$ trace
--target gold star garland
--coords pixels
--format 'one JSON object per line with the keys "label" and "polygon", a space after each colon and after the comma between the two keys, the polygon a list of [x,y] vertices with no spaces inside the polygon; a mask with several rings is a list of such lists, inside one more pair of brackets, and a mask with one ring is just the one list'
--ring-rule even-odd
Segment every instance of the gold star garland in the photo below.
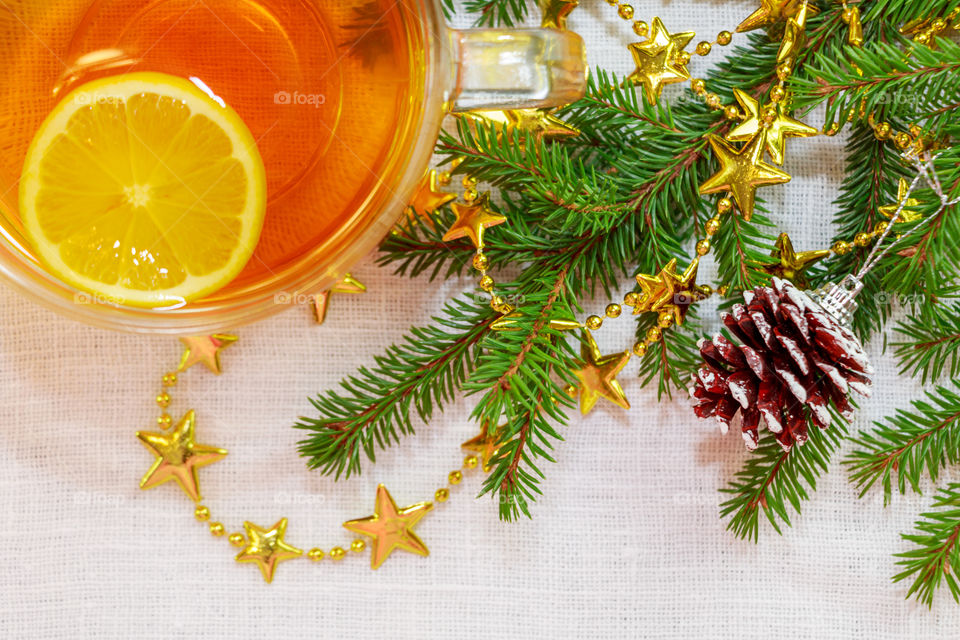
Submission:
{"label": "gold star garland", "polygon": [[[328,556],[337,562],[348,556],[348,550],[338,545],[326,552],[318,546],[305,551],[286,542],[287,518],[280,518],[273,526],[265,527],[248,521],[243,523],[243,532],[228,533],[223,523],[211,520],[211,510],[202,503],[197,469],[223,459],[228,453],[222,449],[195,442],[196,421],[195,412],[190,409],[170,433],[137,432],[137,437],[156,458],[139,485],[146,491],[174,479],[195,505],[194,516],[200,522],[205,523],[213,537],[225,538],[240,550],[234,559],[239,563],[256,564],[266,582],[271,584],[278,564],[303,557],[317,563]],[[431,502],[422,502],[399,509],[385,486],[378,485],[373,516],[343,522],[344,528],[370,539],[370,545],[362,538],[354,539],[348,546],[350,553],[359,554],[370,548],[372,569],[377,569],[397,549],[424,556],[429,554],[426,546],[414,531],[414,527],[435,505]],[[449,499],[451,487],[460,484],[466,471],[476,469],[480,463],[478,456],[470,452],[464,459],[461,467],[448,473],[447,485],[435,490],[433,498],[436,503],[444,503]],[[172,400],[169,391],[179,383],[178,371],[162,375],[162,390],[155,402],[164,411],[157,421],[161,426],[170,422],[167,410]],[[488,471],[499,447],[502,430],[497,432],[496,440],[488,443],[476,438],[463,444],[465,449],[482,453],[484,457],[484,469]],[[219,333],[215,339],[224,344],[234,344],[237,337]],[[193,345],[206,344],[198,338],[184,342],[188,354]],[[209,340],[214,336],[203,336]]]}

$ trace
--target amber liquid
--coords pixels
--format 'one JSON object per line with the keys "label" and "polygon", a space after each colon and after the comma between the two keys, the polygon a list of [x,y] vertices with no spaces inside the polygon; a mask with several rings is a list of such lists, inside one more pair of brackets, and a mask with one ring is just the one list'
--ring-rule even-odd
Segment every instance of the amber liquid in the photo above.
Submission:
{"label": "amber liquid", "polygon": [[404,165],[404,149],[409,148],[421,92],[416,47],[408,32],[411,18],[394,0],[5,0],[0,5],[0,203],[8,235],[16,235],[17,183],[29,144],[50,110],[73,89],[96,78],[137,71],[162,72],[202,82],[241,116],[257,141],[267,171],[268,205],[263,231],[256,253],[231,289],[254,286],[306,259],[318,259],[317,250],[342,233],[349,221],[380,206],[378,193],[391,185]]}

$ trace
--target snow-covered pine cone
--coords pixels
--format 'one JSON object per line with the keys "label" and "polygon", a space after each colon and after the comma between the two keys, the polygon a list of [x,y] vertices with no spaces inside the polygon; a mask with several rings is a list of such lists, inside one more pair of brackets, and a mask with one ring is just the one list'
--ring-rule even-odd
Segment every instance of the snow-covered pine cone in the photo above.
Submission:
{"label": "snow-covered pine cone", "polygon": [[736,415],[740,412],[742,434],[747,447],[753,449],[757,447],[761,418],[785,450],[806,440],[808,418],[821,429],[831,424],[830,403],[848,420],[853,412],[848,397],[852,390],[865,397],[870,396],[872,368],[859,339],[790,282],[774,278],[771,286],[744,292],[744,304],[735,304],[731,312],[722,314],[723,323],[740,345],[718,334],[711,341],[703,340],[698,344],[705,363],[699,370],[692,392],[695,402],[695,413],[702,418],[715,415],[725,433]]}

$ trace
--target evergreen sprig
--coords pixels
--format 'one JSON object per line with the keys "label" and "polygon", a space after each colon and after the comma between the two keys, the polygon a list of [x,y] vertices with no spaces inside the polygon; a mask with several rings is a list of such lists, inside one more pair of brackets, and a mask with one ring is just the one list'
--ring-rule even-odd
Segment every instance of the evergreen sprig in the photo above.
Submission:
{"label": "evergreen sprig", "polygon": [[957,576],[960,571],[960,483],[951,483],[939,491],[935,497],[930,511],[920,514],[921,519],[915,522],[916,532],[901,535],[902,539],[913,544],[913,549],[895,554],[900,560],[896,563],[904,569],[892,578],[895,583],[913,578],[907,597],[912,597],[931,608],[935,594],[941,583],[946,583],[954,601],[960,603],[960,583]]}
{"label": "evergreen sprig", "polygon": [[879,481],[883,489],[885,504],[889,502],[895,481],[899,493],[905,493],[908,487],[919,494],[921,478],[926,473],[933,482],[937,481],[941,470],[948,465],[960,463],[960,393],[941,386],[926,394],[926,400],[914,400],[911,411],[900,410],[883,422],[877,422],[872,430],[861,432],[856,439],[856,448],[845,460],[851,471],[851,479],[863,495]]}
{"label": "evergreen sprig", "polygon": [[920,376],[922,383],[939,380],[944,374],[953,379],[960,379],[960,303],[944,304],[929,305],[920,312],[901,320],[896,327],[896,333],[905,339],[892,342],[896,356],[900,363],[900,371],[902,375]]}
{"label": "evergreen sprig", "polygon": [[339,478],[360,472],[363,455],[375,463],[376,451],[398,441],[398,433],[408,435],[414,433],[413,414],[425,421],[449,402],[477,363],[480,342],[497,316],[483,300],[467,298],[445,305],[445,315],[432,318],[433,323],[421,328],[414,328],[401,344],[388,348],[385,354],[374,359],[376,367],[361,367],[357,373],[343,381],[339,391],[330,390],[310,400],[320,414],[318,418],[301,417],[294,427],[311,432],[299,445],[300,454],[308,457],[308,466]]}
{"label": "evergreen sprig", "polygon": [[569,320],[574,317],[568,302],[567,276],[569,267],[555,272],[547,268],[538,273],[525,276],[532,280],[517,290],[525,292],[512,298],[517,302],[514,323],[508,330],[491,333],[486,337],[477,366],[463,386],[465,393],[482,394],[472,416],[488,430],[498,433],[501,443],[495,469],[487,479],[481,494],[492,493],[499,497],[501,518],[513,520],[520,512],[529,516],[528,500],[539,494],[538,483],[544,474],[536,462],[541,459],[554,462],[550,452],[554,442],[563,439],[554,426],[566,424],[566,416],[560,405],[571,406],[571,400],[562,390],[564,384],[573,382],[571,371],[577,367],[575,353],[566,341],[562,331],[551,326],[552,320]]}
{"label": "evergreen sprig", "polygon": [[761,430],[758,446],[749,456],[742,469],[738,471],[731,482],[719,491],[732,496],[720,505],[721,517],[730,517],[726,527],[740,538],[759,540],[760,513],[764,514],[775,531],[781,534],[781,523],[790,525],[790,510],[800,513],[802,502],[810,498],[810,494],[816,487],[818,478],[829,469],[830,460],[847,435],[845,421],[832,409],[833,423],[829,429],[821,429],[809,423],[808,440],[785,451],[769,431]]}
{"label": "evergreen sprig", "polygon": [[483,27],[498,26],[513,26],[525,19],[529,10],[529,4],[527,0],[465,0],[464,5],[465,11],[476,15],[474,25]]}
{"label": "evergreen sprig", "polygon": [[[828,52],[814,54],[812,78],[797,77],[792,83],[795,93],[795,104],[803,113],[820,104],[826,104],[826,124],[863,123],[869,114],[911,113],[936,110],[945,104],[960,102],[960,88],[952,78],[960,69],[960,46],[946,39],[937,39],[935,48],[914,43],[901,37],[891,42],[874,41],[860,48],[848,47],[837,57]],[[941,118],[933,123],[943,123]]]}
{"label": "evergreen sprig", "polygon": [[[671,397],[673,392],[687,393],[696,372],[702,364],[697,344],[702,335],[702,325],[698,319],[695,309],[691,308],[688,312],[684,324],[672,328],[668,331],[661,332],[661,337],[649,347],[647,355],[640,360],[639,373],[641,384],[645,386],[656,380],[658,385],[658,398]],[[640,341],[644,340],[649,329],[657,325],[657,313],[647,313],[637,321],[636,339]]]}

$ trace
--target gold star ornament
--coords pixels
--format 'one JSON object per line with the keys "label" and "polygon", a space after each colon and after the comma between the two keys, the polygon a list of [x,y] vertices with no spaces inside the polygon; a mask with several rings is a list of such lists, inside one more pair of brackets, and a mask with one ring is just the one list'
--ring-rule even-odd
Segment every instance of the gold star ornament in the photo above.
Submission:
{"label": "gold star ornament", "polygon": [[634,307],[634,314],[649,312],[661,313],[666,312],[672,314],[674,322],[678,325],[682,325],[689,308],[693,304],[708,297],[707,291],[696,283],[699,261],[699,257],[693,260],[681,275],[676,272],[677,262],[675,258],[670,260],[657,275],[639,274],[635,278],[641,288],[641,292]]}
{"label": "gold star ornament", "polygon": [[432,508],[432,504],[428,502],[418,503],[398,510],[396,504],[383,484],[377,487],[375,511],[374,515],[360,519],[348,521],[343,524],[346,529],[371,538],[371,569],[378,569],[396,548],[423,556],[430,555],[427,547],[414,532],[413,528]]}
{"label": "gold star ornament", "polygon": [[737,150],[721,138],[711,134],[708,138],[711,147],[720,164],[720,170],[701,185],[700,191],[702,195],[724,192],[731,192],[746,222],[751,219],[754,211],[755,195],[757,187],[789,182],[791,178],[789,174],[765,162],[763,156],[765,136],[761,133],[756,135],[742,149]]}
{"label": "gold star ornament", "polygon": [[654,17],[651,34],[645,42],[629,44],[628,48],[633,56],[636,69],[627,79],[629,83],[642,84],[648,104],[655,104],[661,94],[664,85],[683,81],[691,77],[685,65],[679,62],[678,55],[695,35],[692,31],[672,34],[667,31],[659,17]]}
{"label": "gold star ornament", "polygon": [[235,558],[237,562],[246,563],[256,563],[267,583],[272,582],[276,567],[280,562],[296,558],[302,555],[303,551],[286,543],[283,539],[287,528],[287,519],[283,518],[270,528],[265,529],[249,522],[243,523],[246,533],[247,545]]}
{"label": "gold star ornament", "polygon": [[585,331],[585,337],[581,346],[581,359],[578,369],[573,372],[579,381],[580,410],[583,415],[588,414],[594,407],[599,398],[604,398],[625,409],[629,409],[630,405],[620,384],[616,377],[629,361],[631,354],[629,350],[609,355],[602,355],[590,331]]}
{"label": "gold star ornament", "polygon": [[636,44],[637,49],[651,55],[655,54],[665,49],[671,49],[674,57],[678,53],[684,50],[696,34],[693,32],[685,32],[671,33],[666,29],[664,24],[659,17],[654,17],[651,26],[651,30],[647,40],[641,43]]}
{"label": "gold star ornament", "polygon": [[579,0],[537,0],[542,14],[541,27],[562,30],[567,30],[567,19],[569,15],[579,4]]}
{"label": "gold star ornament", "polygon": [[485,473],[489,473],[497,456],[500,447],[505,425],[501,425],[491,432],[488,428],[488,424],[484,424],[479,434],[473,438],[463,443],[460,447],[477,454],[482,457],[482,468]]}
{"label": "gold star ornament", "polygon": [[779,63],[789,59],[795,58],[800,49],[804,47],[806,43],[806,21],[809,9],[807,1],[804,1],[794,16],[788,17],[787,22],[778,52],[777,61]]}
{"label": "gold star ornament", "polygon": [[452,204],[451,208],[458,218],[443,237],[443,241],[447,242],[464,237],[468,237],[476,248],[484,248],[484,233],[486,229],[506,222],[507,218],[492,211],[489,204],[489,194],[483,194],[474,200]]}
{"label": "gold star ornament", "polygon": [[440,189],[438,170],[429,169],[419,184],[416,192],[409,206],[409,211],[415,215],[420,216],[424,223],[433,228],[434,224],[432,216],[439,208],[455,200],[457,196],[453,193],[445,192]]}
{"label": "gold star ornament", "polygon": [[321,325],[326,321],[330,300],[333,294],[361,294],[367,292],[367,287],[350,274],[346,274],[345,277],[332,288],[313,297],[313,308],[316,324]]}
{"label": "gold star ornament", "polygon": [[140,482],[140,489],[149,489],[160,485],[174,479],[193,501],[198,503],[201,499],[197,474],[197,468],[217,462],[228,454],[226,450],[195,443],[195,412],[191,409],[180,421],[171,433],[137,432],[136,436],[146,448],[158,457]]}
{"label": "gold star ornament", "polygon": [[[772,25],[797,15],[801,9],[802,5],[807,3],[803,0],[761,0],[761,6],[737,26],[736,32],[744,32]],[[818,11],[817,7],[811,5],[808,9],[810,15],[816,15]]]}
{"label": "gold star ornament", "polygon": [[202,363],[211,371],[218,376],[223,372],[220,359],[220,352],[233,344],[239,339],[235,336],[226,334],[215,334],[207,336],[181,337],[180,342],[186,347],[177,371],[183,372],[198,363]]}
{"label": "gold star ornament", "polygon": [[901,202],[905,203],[895,224],[906,224],[915,222],[923,218],[921,213],[915,209],[920,203],[916,198],[906,198],[909,188],[909,184],[906,179],[900,178],[898,184],[898,192],[896,202],[891,204],[881,206],[877,209],[881,214],[888,219],[892,219],[900,205]]}
{"label": "gold star ornament", "polygon": [[747,142],[763,132],[766,149],[775,163],[779,165],[783,165],[786,137],[809,137],[818,135],[818,130],[785,114],[781,103],[765,105],[761,111],[759,102],[740,89],[734,89],[734,96],[744,111],[746,116],[742,122],[728,133],[726,137],[729,141]]}
{"label": "gold star ornament", "polygon": [[763,270],[770,275],[791,281],[800,289],[809,289],[809,282],[806,276],[806,270],[815,263],[830,255],[830,250],[817,250],[807,251],[796,253],[788,234],[782,232],[776,242],[776,249],[771,253],[771,257],[779,259],[777,263],[762,266]]}
{"label": "gold star ornament", "polygon": [[526,132],[537,141],[562,139],[575,137],[579,135],[580,131],[553,115],[555,108],[530,108],[524,109],[466,112],[453,114],[470,124],[472,129],[476,132],[476,124],[481,124],[495,131],[498,139],[502,139],[505,134],[509,136],[515,131]]}

